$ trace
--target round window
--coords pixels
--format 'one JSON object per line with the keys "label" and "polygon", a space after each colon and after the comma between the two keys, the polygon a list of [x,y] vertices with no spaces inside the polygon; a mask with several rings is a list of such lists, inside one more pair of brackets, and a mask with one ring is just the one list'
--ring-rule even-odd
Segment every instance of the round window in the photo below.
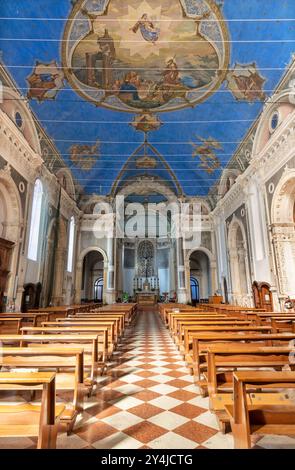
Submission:
{"label": "round window", "polygon": [[270,120],[270,129],[273,133],[275,131],[279,124],[280,117],[278,112],[277,111],[273,113]]}
{"label": "round window", "polygon": [[15,119],[16,125],[20,128],[22,128],[23,124],[23,120],[21,114],[18,112],[16,112],[15,115]]}

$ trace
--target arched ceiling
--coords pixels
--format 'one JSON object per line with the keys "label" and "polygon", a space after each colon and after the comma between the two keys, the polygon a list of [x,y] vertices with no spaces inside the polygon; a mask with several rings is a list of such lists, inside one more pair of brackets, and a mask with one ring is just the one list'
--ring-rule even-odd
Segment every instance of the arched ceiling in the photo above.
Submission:
{"label": "arched ceiling", "polygon": [[[110,194],[115,181],[120,178],[129,182],[143,174],[170,180],[170,185],[179,185],[184,195],[206,195],[232,156],[284,73],[294,50],[294,0],[250,0],[125,0],[29,0],[2,0],[0,6],[0,46],[4,63],[33,110],[86,194]],[[148,132],[148,139],[157,155],[153,166],[152,158],[138,162],[129,159],[145,140],[141,131]],[[167,162],[167,167],[160,162],[159,155]],[[55,158],[51,149],[46,158]]]}

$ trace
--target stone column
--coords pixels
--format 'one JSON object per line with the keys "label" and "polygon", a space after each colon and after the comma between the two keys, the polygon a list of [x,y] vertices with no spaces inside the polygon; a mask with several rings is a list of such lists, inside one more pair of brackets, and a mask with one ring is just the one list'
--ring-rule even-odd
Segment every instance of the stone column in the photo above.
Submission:
{"label": "stone column", "polygon": [[183,238],[178,238],[177,236],[176,241],[176,249],[177,271],[177,294],[178,302],[181,303],[186,303],[187,301],[187,295],[185,277],[184,253],[183,244]]}
{"label": "stone column", "polygon": [[107,273],[107,283],[106,287],[105,296],[106,303],[111,304],[115,303],[116,301],[115,278],[115,240],[113,237],[109,237],[107,241],[108,266]]}

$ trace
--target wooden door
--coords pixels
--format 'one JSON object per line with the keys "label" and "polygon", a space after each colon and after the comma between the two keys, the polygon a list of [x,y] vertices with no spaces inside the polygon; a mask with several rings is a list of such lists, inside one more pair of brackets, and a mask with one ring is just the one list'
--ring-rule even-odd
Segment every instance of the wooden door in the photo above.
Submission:
{"label": "wooden door", "polygon": [[3,312],[5,306],[4,303],[4,298],[5,292],[7,285],[8,276],[10,272],[10,266],[12,251],[14,243],[4,239],[0,238],[0,312]]}

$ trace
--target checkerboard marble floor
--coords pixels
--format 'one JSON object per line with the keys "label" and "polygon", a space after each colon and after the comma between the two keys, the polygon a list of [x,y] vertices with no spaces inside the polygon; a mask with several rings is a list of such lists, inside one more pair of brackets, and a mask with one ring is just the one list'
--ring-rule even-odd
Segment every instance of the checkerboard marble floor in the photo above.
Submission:
{"label": "checkerboard marble floor", "polygon": [[[233,439],[231,434],[224,435],[219,432],[215,417],[208,409],[208,399],[200,396],[187,367],[159,316],[156,312],[143,312],[138,314],[135,324],[128,329],[123,340],[114,356],[114,361],[110,366],[106,377],[101,377],[96,392],[90,399],[86,400],[84,413],[79,417],[72,435],[68,436],[64,433],[59,434],[57,448],[134,449],[204,449],[233,448]],[[267,436],[256,439],[256,448],[295,448],[295,438],[280,436]],[[35,446],[36,441],[32,439],[13,439],[0,439],[0,448],[31,448]]]}

